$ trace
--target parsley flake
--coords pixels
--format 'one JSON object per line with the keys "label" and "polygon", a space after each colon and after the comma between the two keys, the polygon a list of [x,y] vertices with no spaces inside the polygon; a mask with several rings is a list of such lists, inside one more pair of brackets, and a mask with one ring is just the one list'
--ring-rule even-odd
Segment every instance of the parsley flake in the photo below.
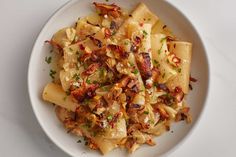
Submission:
{"label": "parsley flake", "polygon": [[86,81],[87,84],[91,84],[91,82],[88,78]]}
{"label": "parsley flake", "polygon": [[139,71],[136,69],[132,72],[136,75],[136,73],[137,75]]}
{"label": "parsley flake", "polygon": [[72,78],[76,80],[77,82],[80,78],[78,74],[74,74]]}
{"label": "parsley flake", "polygon": [[161,43],[165,41],[166,39],[166,37],[162,38],[160,41]]}
{"label": "parsley flake", "polygon": [[50,57],[45,57],[45,62],[48,64],[50,64],[52,60],[52,59],[51,55]]}
{"label": "parsley flake", "polygon": [[111,121],[113,119],[112,115],[110,115],[107,117],[108,121]]}
{"label": "parsley flake", "polygon": [[144,30],[143,31],[143,35],[146,36],[149,34]]}
{"label": "parsley flake", "polygon": [[51,69],[50,70],[49,74],[52,79],[56,78],[55,77],[56,71]]}

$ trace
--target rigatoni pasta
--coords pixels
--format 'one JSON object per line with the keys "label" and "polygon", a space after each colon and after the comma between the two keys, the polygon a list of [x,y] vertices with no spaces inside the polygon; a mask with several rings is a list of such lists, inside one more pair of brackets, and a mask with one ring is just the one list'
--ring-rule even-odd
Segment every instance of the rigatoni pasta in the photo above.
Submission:
{"label": "rigatoni pasta", "polygon": [[[192,51],[192,44],[188,42],[180,41],[160,19],[156,15],[151,12],[145,4],[141,3],[130,13],[123,11],[119,6],[112,4],[98,3],[94,2],[97,13],[78,19],[74,26],[63,28],[56,32],[48,42],[52,45],[54,53],[58,56],[57,71],[51,70],[50,75],[54,80],[46,85],[42,93],[42,99],[56,105],[56,114],[67,130],[75,135],[84,137],[89,148],[94,149],[98,149],[104,154],[109,152],[118,147],[126,147],[131,154],[143,144],[155,145],[154,136],[158,136],[169,130],[171,123],[183,120],[191,121],[189,109],[186,104],[185,99],[189,87],[190,67]],[[53,77],[58,72],[58,78]]]}

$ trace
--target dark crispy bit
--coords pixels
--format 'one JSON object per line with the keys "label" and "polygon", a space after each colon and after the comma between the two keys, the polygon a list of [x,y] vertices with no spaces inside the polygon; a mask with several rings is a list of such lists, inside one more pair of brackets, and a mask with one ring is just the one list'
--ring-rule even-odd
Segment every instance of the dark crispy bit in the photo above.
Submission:
{"label": "dark crispy bit", "polygon": [[72,96],[78,101],[81,102],[86,98],[91,98],[95,95],[95,91],[98,87],[98,85],[96,84],[92,84],[90,85],[83,85],[79,88],[78,88],[71,92]]}
{"label": "dark crispy bit", "polygon": [[99,24],[94,24],[87,20],[87,23],[91,25],[99,27]]}
{"label": "dark crispy bit", "polygon": [[121,46],[110,44],[106,47],[111,50],[116,54],[114,55],[117,55],[121,58],[128,58],[129,57],[129,53],[123,50]]}
{"label": "dark crispy bit", "polygon": [[164,84],[160,83],[156,83],[155,86],[156,86],[158,90],[162,90],[168,92],[169,92],[169,91],[168,87]]}
{"label": "dark crispy bit", "polygon": [[172,91],[172,94],[175,98],[177,102],[181,102],[182,101],[184,97],[184,93],[180,87],[176,87],[174,91],[173,93]]}
{"label": "dark crispy bit", "polygon": [[101,41],[97,39],[92,36],[89,36],[89,38],[94,44],[95,45],[100,48],[102,47],[102,42]]}
{"label": "dark crispy bit", "polygon": [[114,30],[112,29],[117,29],[117,25],[115,21],[111,21],[110,28],[110,29]]}
{"label": "dark crispy bit", "polygon": [[136,59],[137,57],[137,62],[142,78],[145,80],[149,79],[152,75],[151,66],[151,59],[149,55],[150,54],[143,52],[145,53],[142,53],[135,56],[137,56]]}

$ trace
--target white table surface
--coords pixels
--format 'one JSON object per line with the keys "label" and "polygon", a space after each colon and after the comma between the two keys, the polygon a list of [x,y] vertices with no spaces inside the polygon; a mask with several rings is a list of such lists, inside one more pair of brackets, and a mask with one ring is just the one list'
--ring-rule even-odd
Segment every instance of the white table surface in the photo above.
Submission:
{"label": "white table surface", "polygon": [[[0,0],[0,66],[1,70],[0,77],[0,154],[1,157],[12,157],[16,156],[29,157],[48,157],[52,156],[61,157],[69,156],[63,152],[49,140],[39,125],[33,113],[30,103],[27,90],[27,69],[32,47],[39,32],[47,20],[54,11],[68,0],[23,0],[19,1],[7,0]],[[236,104],[235,100],[236,96],[236,47],[236,15],[236,0],[168,0],[174,5],[187,15],[200,33],[205,43],[209,57],[211,77],[210,84],[210,92],[204,113],[198,125],[191,135],[179,148],[169,155],[171,157],[236,157]]]}

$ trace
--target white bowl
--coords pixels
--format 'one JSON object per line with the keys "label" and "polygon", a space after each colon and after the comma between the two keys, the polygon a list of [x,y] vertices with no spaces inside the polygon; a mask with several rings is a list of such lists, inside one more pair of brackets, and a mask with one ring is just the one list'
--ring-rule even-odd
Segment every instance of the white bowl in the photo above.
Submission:
{"label": "white bowl", "polygon": [[[38,37],[33,48],[30,60],[28,72],[28,88],[33,110],[41,126],[50,139],[59,147],[71,156],[83,156],[92,157],[99,156],[100,152],[90,150],[82,144],[77,143],[78,138],[67,133],[56,117],[53,108],[53,106],[46,103],[41,99],[41,94],[44,86],[51,81],[48,74],[50,68],[44,61],[45,57],[49,55],[49,47],[43,43],[44,41],[50,39],[55,32],[62,27],[69,26],[75,22],[78,17],[86,16],[88,14],[92,11],[92,0],[81,0],[77,1],[71,1],[58,10],[50,19],[44,27]],[[193,128],[198,120],[203,110],[208,91],[209,75],[208,63],[205,48],[197,32],[187,18],[178,10],[166,1],[148,0],[142,0],[145,4],[169,26],[177,36],[184,40],[189,41],[193,43],[192,69],[190,74],[199,80],[194,86],[194,90],[189,93],[188,102],[190,104],[193,120],[192,124],[188,125],[182,122],[172,125],[171,129],[174,133],[169,132],[159,137],[155,138],[157,145],[153,147],[147,146],[143,146],[130,156],[126,151],[119,149],[117,149],[105,156],[108,157],[129,156],[141,157],[145,156],[152,157],[156,157],[167,153],[179,144],[189,133]],[[119,5],[128,9],[134,7],[141,0],[134,0],[130,1],[124,0],[114,1],[110,0],[109,3],[114,2]],[[100,2],[105,2],[104,0]]]}

